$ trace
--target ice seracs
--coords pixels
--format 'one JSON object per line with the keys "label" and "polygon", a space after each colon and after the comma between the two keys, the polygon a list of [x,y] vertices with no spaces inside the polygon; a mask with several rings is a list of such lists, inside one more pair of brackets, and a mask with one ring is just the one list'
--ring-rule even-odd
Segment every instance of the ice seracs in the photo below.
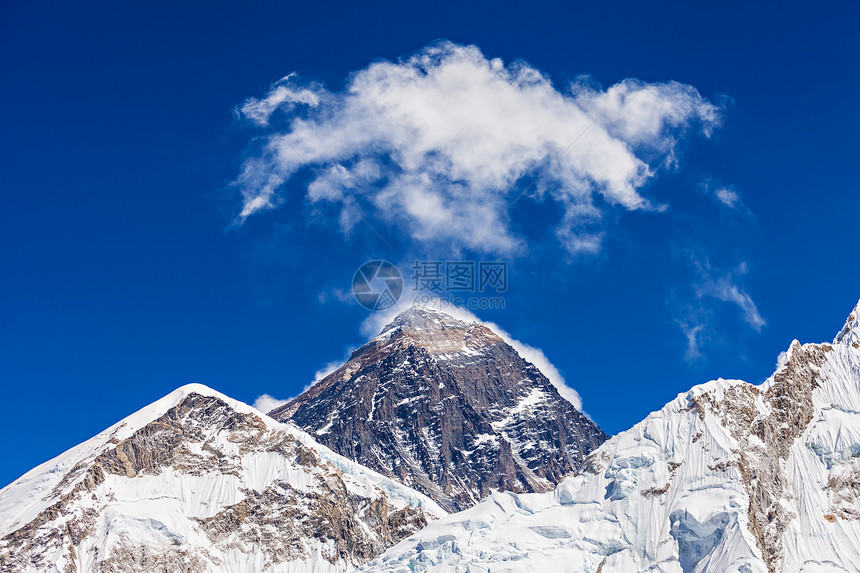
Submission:
{"label": "ice seracs", "polygon": [[496,493],[472,508],[429,525],[360,570],[368,572],[445,571],[625,573],[635,571],[674,573],[827,573],[860,571],[860,345],[856,341],[857,308],[832,344],[792,344],[779,369],[759,387],[739,380],[716,380],[693,388],[627,431],[610,439],[590,455],[581,474],[563,481],[553,492],[532,494]]}
{"label": "ice seracs", "polygon": [[444,513],[432,500],[328,450],[297,428],[278,423],[254,409],[199,384],[185,386],[127,418],[84,443],[33,470],[0,491],[0,571],[30,572],[175,571],[243,572],[248,571],[285,572],[313,571],[321,573],[350,570]]}

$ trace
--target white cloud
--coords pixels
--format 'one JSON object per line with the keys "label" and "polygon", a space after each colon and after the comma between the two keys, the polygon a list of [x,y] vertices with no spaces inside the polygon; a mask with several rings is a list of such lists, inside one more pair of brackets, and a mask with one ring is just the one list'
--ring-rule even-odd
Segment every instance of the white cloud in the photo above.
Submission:
{"label": "white cloud", "polygon": [[714,268],[707,258],[698,258],[691,252],[687,252],[697,275],[697,281],[694,286],[695,294],[700,301],[705,298],[712,298],[723,302],[735,304],[741,311],[743,319],[750,327],[759,332],[766,323],[751,296],[743,284],[743,279],[749,270],[747,263],[742,261],[737,267],[729,270]]}
{"label": "white cloud", "polygon": [[767,324],[744,283],[744,279],[749,271],[748,263],[742,262],[733,268],[715,267],[703,253],[694,249],[686,249],[675,252],[687,258],[695,273],[695,277],[691,284],[691,289],[681,295],[673,292],[666,301],[674,317],[674,321],[684,335],[686,342],[685,359],[689,362],[695,362],[703,358],[703,348],[707,342],[715,341],[723,341],[725,337],[715,330],[717,318],[716,314],[722,303],[732,305],[740,311],[742,320],[757,333]]}
{"label": "white cloud", "polygon": [[755,330],[759,332],[766,323],[751,297],[740,282],[743,276],[747,274],[748,268],[747,263],[743,262],[731,271],[718,274],[713,273],[709,266],[705,270],[702,281],[697,288],[699,297],[709,296],[719,300],[737,305],[742,312],[744,321]]}
{"label": "white cloud", "polygon": [[685,355],[685,359],[689,362],[693,362],[702,357],[701,349],[704,342],[704,338],[707,332],[706,325],[693,319],[692,317],[688,317],[688,319],[675,321],[683,332],[687,340],[687,347]]}
{"label": "white cloud", "polygon": [[402,229],[417,241],[497,253],[517,253],[525,250],[525,241],[512,230],[510,205],[518,193],[513,188],[525,177],[535,181],[533,197],[557,202],[565,211],[555,234],[570,253],[599,251],[601,243],[600,217],[607,204],[630,210],[656,208],[639,191],[659,167],[676,163],[679,140],[692,129],[708,135],[719,122],[719,110],[691,87],[677,82],[649,83],[629,79],[603,90],[581,79],[565,91],[557,90],[541,72],[520,61],[506,66],[500,59],[487,59],[476,46],[436,43],[399,62],[379,61],[352,75],[343,91],[335,93],[314,84],[301,84],[293,75],[283,79],[262,99],[248,99],[239,111],[256,125],[278,124],[259,152],[245,161],[236,183],[244,199],[238,221],[283,203],[284,184],[302,169],[316,170],[306,194],[310,205],[332,204],[340,209],[339,226],[346,233],[366,215]]}
{"label": "white cloud", "polygon": [[[519,353],[521,357],[535,365],[549,380],[556,388],[562,396],[574,405],[578,410],[582,411],[582,401],[580,395],[566,383],[565,378],[540,349],[529,345],[514,338],[497,324],[482,320],[473,313],[466,309],[451,305],[439,310],[448,314],[459,320],[466,322],[476,322],[485,326],[494,332]],[[372,314],[365,319],[361,325],[361,333],[368,337],[375,336],[400,313],[411,306],[411,302],[401,300],[398,304],[384,312],[379,312]]]}
{"label": "white cloud", "polygon": [[715,191],[715,195],[722,204],[733,209],[741,205],[739,194],[735,191],[726,187],[721,187]]}
{"label": "white cloud", "polygon": [[315,372],[314,377],[314,381],[303,389],[302,393],[309,389],[309,388],[340,368],[348,359],[348,357],[345,359],[331,361]]}
{"label": "white cloud", "polygon": [[707,177],[698,185],[698,190],[713,197],[721,206],[736,214],[745,216],[749,218],[755,218],[750,209],[744,203],[741,194],[734,186],[722,184],[712,177]]}
{"label": "white cloud", "polygon": [[790,351],[781,351],[778,355],[776,364],[775,371],[778,371],[787,364],[790,357]]}
{"label": "white cloud", "polygon": [[320,103],[316,88],[303,88],[295,89],[292,85],[296,74],[290,74],[274,84],[265,98],[261,99],[248,99],[236,112],[259,126],[268,125],[270,116],[278,109],[290,109],[300,104],[316,107]]}
{"label": "white cloud", "polygon": [[267,394],[262,394],[256,398],[253,404],[254,408],[263,413],[266,414],[276,408],[288,403],[291,398],[283,400],[275,398]]}

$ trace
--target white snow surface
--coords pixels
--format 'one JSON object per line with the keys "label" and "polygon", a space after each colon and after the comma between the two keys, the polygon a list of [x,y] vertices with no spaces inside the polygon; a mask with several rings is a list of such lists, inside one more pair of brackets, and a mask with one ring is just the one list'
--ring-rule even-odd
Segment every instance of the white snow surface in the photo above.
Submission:
{"label": "white snow surface", "polygon": [[[90,533],[74,558],[65,553],[56,555],[51,571],[63,571],[70,558],[81,573],[97,569],[95,554],[110,555],[113,547],[129,539],[156,552],[166,547],[176,547],[205,557],[209,571],[226,573],[247,571],[328,573],[350,570],[351,565],[343,561],[332,563],[322,557],[323,544],[309,539],[311,558],[271,564],[262,548],[247,545],[223,551],[215,550],[195,519],[211,517],[226,507],[241,501],[249,489],[259,493],[278,480],[302,492],[311,487],[313,473],[323,470],[303,466],[274,452],[261,451],[241,452],[222,435],[215,431],[208,438],[223,452],[234,448],[241,468],[236,476],[228,472],[208,471],[197,475],[170,467],[154,475],[140,474],[132,478],[111,474],[88,495],[76,502],[76,510],[91,508],[100,512],[95,531]],[[277,422],[253,408],[200,384],[189,384],[131,415],[92,438],[32,470],[0,491],[0,539],[30,522],[80,482],[85,472],[79,478],[60,483],[74,468],[89,465],[100,454],[160,417],[192,394],[218,398],[238,413],[254,415],[264,422],[266,431],[287,433],[336,469],[348,491],[375,500],[384,492],[389,506],[399,509],[408,506],[421,509],[432,519],[447,514],[435,502],[423,495],[331,451],[294,426]],[[24,571],[44,571],[35,567]]]}
{"label": "white snow surface", "polygon": [[[817,573],[860,572],[860,329],[860,303],[832,345],[808,345],[826,350],[818,385],[812,392],[813,419],[791,444],[787,457],[781,464],[787,494],[778,501],[791,518],[781,537],[782,557],[769,567],[750,526],[750,497],[739,468],[738,449],[742,447],[724,419],[709,410],[697,411],[691,400],[708,392],[720,404],[728,391],[747,382],[720,379],[692,388],[629,430],[610,439],[591,455],[582,474],[564,480],[553,492],[536,494],[496,493],[470,509],[445,517],[407,538],[359,570],[366,573],[403,572],[618,573],[650,572],[673,573]],[[774,383],[776,375],[747,395],[755,396],[753,416],[767,417],[770,409],[760,395]],[[751,460],[764,453],[763,441],[752,435],[746,445]],[[802,349],[795,340],[789,353]]]}

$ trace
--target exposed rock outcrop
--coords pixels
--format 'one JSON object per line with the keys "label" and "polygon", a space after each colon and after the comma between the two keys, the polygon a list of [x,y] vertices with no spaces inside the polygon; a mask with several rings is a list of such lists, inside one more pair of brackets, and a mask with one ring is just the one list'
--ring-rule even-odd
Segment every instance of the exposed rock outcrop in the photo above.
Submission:
{"label": "exposed rock outcrop", "polygon": [[257,571],[342,571],[365,562],[445,512],[423,496],[332,453],[295,428],[281,425],[250,408],[196,384],[182,389],[0,490],[0,572],[60,570],[64,573],[154,571],[222,572]]}
{"label": "exposed rock outcrop", "polygon": [[269,413],[276,419],[295,423],[334,451],[426,494],[448,510],[466,509],[493,491],[533,492],[548,491],[565,476],[576,471],[590,452],[607,438],[601,430],[564,398],[538,368],[521,357],[510,345],[484,325],[459,321],[444,313],[411,308],[400,315],[378,336],[354,352],[347,363],[289,403]]}

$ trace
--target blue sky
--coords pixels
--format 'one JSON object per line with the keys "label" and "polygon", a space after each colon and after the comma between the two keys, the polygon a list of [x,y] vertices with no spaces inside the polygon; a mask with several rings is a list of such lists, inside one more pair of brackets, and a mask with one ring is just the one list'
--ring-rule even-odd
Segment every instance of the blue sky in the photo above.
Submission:
{"label": "blue sky", "polygon": [[[584,408],[608,434],[625,429],[690,386],[720,376],[762,381],[794,337],[804,342],[830,340],[860,296],[857,238],[860,34],[855,3],[796,4],[566,3],[256,3],[253,8],[225,3],[86,4],[6,3],[0,6],[0,68],[3,72],[0,166],[0,357],[0,483],[9,481],[184,383],[201,382],[249,403],[264,393],[283,398],[299,392],[324,367],[361,343],[375,319],[347,296],[355,268],[369,259],[387,259],[404,269],[414,260],[507,260],[510,274],[504,309],[476,313],[544,354],[583,398]],[[297,156],[267,154],[265,145],[302,146]],[[263,176],[280,184],[261,196]]]}

